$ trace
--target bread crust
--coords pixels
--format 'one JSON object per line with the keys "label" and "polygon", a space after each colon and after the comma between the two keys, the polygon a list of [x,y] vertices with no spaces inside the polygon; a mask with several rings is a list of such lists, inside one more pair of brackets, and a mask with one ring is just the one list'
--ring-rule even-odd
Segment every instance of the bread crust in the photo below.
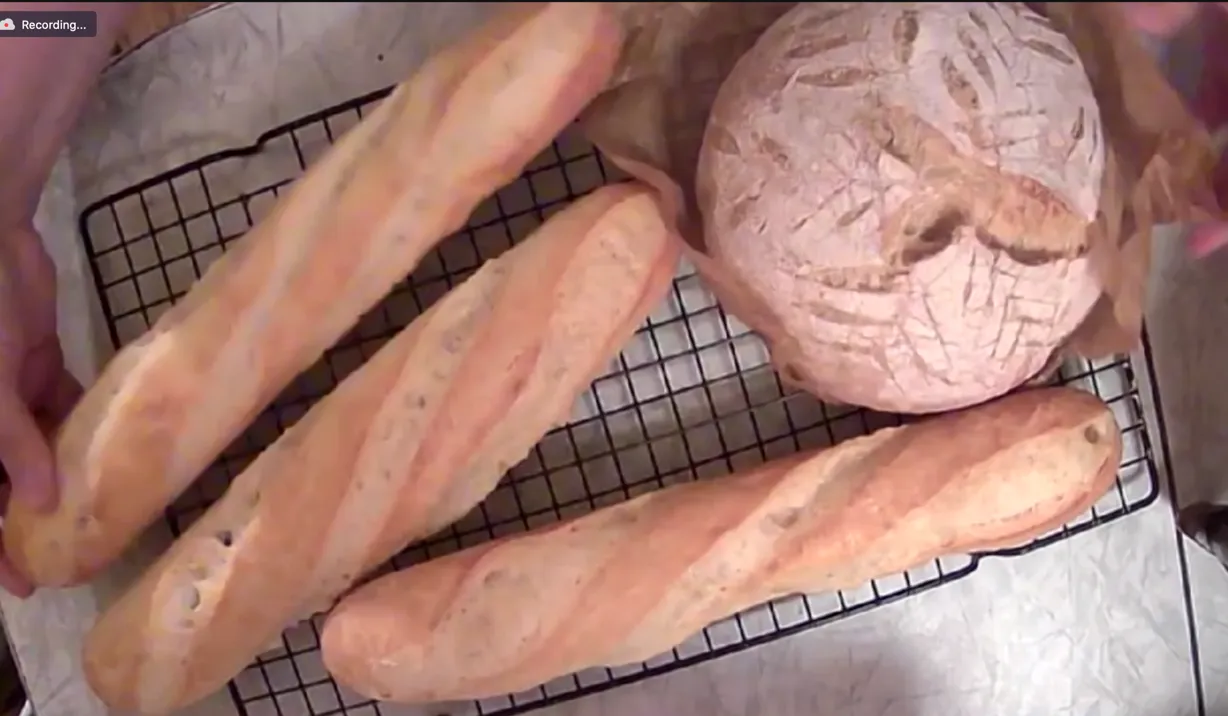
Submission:
{"label": "bread crust", "polygon": [[708,624],[779,596],[855,587],[872,578],[900,572],[942,555],[1020,545],[1086,511],[1113,483],[1121,457],[1121,435],[1111,410],[1094,395],[1069,388],[1045,388],[1019,393],[985,405],[856,438],[822,451],[795,455],[733,476],[669,487],[575,519],[466,549],[374,580],[345,597],[328,618],[321,638],[325,666],[338,682],[370,698],[408,702],[478,699],[522,691],[581,669],[644,661],[675,646]]}
{"label": "bread crust", "polygon": [[481,200],[517,176],[607,83],[622,43],[618,20],[600,3],[519,3],[504,10],[479,30],[433,57],[323,156],[244,238],[214,263],[200,280],[144,336],[118,353],[69,417],[54,442],[57,464],[62,474],[60,505],[47,515],[12,501],[5,518],[4,547],[18,569],[42,587],[83,583],[108,565],[202,472],[267,404],[395,286],[438,241],[461,227]]}
{"label": "bread crust", "polygon": [[292,621],[324,609],[359,577],[408,546],[463,517],[491,492],[509,468],[524,458],[547,431],[567,419],[578,395],[602,372],[672,285],[681,249],[652,192],[632,183],[603,187],[556,214],[527,239],[485,265],[410,324],[270,446],[234,482],[225,493],[102,617],[87,636],[83,656],[86,675],[95,693],[109,706],[153,715],[170,713],[225,685]]}
{"label": "bread crust", "polygon": [[1078,54],[1067,38],[1020,3],[800,3],[774,23],[739,61],[719,90],[706,129],[697,171],[697,199],[703,216],[706,247],[719,264],[757,297],[764,310],[739,317],[766,337],[776,367],[789,383],[827,400],[890,412],[928,413],[961,408],[1000,396],[1038,374],[1089,313],[1102,291],[1088,255],[1088,230],[1097,215],[1106,160],[1099,110]]}

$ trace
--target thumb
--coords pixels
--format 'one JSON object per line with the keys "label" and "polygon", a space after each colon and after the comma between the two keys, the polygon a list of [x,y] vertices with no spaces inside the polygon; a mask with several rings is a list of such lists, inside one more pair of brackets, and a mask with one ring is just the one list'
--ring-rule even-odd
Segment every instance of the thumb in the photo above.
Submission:
{"label": "thumb", "polygon": [[62,368],[38,402],[38,408],[35,412],[45,435],[53,435],[56,429],[67,417],[80,399],[83,392],[81,385],[67,370]]}
{"label": "thumb", "polygon": [[0,388],[0,461],[8,474],[12,487],[13,498],[35,509],[48,510],[53,508],[57,498],[57,487],[54,475],[53,457],[47,440],[29,409],[12,388],[6,385]]}

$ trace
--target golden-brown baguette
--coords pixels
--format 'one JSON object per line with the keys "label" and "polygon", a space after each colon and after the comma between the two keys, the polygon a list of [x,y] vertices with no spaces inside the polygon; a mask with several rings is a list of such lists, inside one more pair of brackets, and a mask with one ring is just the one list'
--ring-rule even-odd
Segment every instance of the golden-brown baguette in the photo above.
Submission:
{"label": "golden-brown baguette", "polygon": [[1110,409],[1089,393],[1061,388],[1020,393],[990,404],[857,438],[820,452],[796,455],[729,477],[671,487],[571,520],[470,548],[372,581],[344,598],[326,622],[322,642],[324,664],[338,682],[371,698],[407,702],[476,699],[521,691],[575,671],[644,661],[678,644],[708,624],[756,604],[789,594],[848,588],[946,554],[1022,544],[1084,511],[1112,485],[1121,455],[1121,436]]}
{"label": "golden-brown baguette", "polygon": [[14,501],[5,519],[4,542],[7,555],[39,586],[63,586],[84,582],[114,560],[295,376],[304,370],[412,269],[428,249],[462,225],[481,200],[511,179],[566,126],[607,81],[620,48],[621,28],[602,3],[540,3],[513,5],[470,36],[432,58],[324,156],[246,237],[207,271],[204,277],[140,339],[119,352],[62,427],[54,449],[62,480],[59,508],[41,515]]}
{"label": "golden-brown baguette", "polygon": [[395,337],[263,453],[235,481],[224,495],[104,614],[86,639],[85,672],[97,695],[110,706],[150,714],[167,714],[226,684],[293,620],[327,606],[360,575],[378,566],[408,544],[451,524],[477,505],[552,426],[565,420],[579,393],[604,369],[670,287],[681,251],[652,193],[631,183],[601,188],[552,217],[526,240],[483,267]]}

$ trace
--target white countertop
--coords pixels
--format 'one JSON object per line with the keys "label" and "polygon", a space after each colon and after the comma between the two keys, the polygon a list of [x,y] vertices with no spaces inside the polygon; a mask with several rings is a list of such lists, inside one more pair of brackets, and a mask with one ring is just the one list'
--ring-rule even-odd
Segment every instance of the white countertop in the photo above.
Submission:
{"label": "white countertop", "polygon": [[[1161,716],[1228,713],[1228,571],[1175,533],[1167,496],[1140,513],[1023,558],[988,560],[968,579],[803,634],[675,673],[543,710],[542,715],[655,713],[906,716],[1099,714]],[[106,356],[91,310],[90,283],[79,248],[75,216],[88,202],[206,153],[249,142],[272,126],[401,80],[422,57],[482,11],[475,4],[234,4],[211,10],[150,43],[109,71],[40,208],[39,222],[60,268],[63,291],[61,318],[71,369],[87,381]],[[1182,502],[1228,492],[1228,395],[1224,358],[1228,355],[1228,255],[1195,266],[1186,261],[1174,239],[1160,241],[1148,319],[1172,453],[1171,472]],[[39,716],[90,716],[107,713],[80,680],[76,648],[109,584],[95,588],[43,593],[23,603],[4,597],[0,608]],[[220,695],[190,711],[201,716],[231,716],[229,696]],[[439,709],[381,708],[383,716],[439,713]],[[157,550],[165,534],[152,536],[144,550]]]}

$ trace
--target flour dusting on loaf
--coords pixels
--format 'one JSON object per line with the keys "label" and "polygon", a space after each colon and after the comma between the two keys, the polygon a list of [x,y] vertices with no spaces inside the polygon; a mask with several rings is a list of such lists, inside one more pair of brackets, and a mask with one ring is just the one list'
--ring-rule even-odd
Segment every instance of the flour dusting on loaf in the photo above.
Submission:
{"label": "flour dusting on loaf", "polygon": [[1087,256],[1086,230],[1096,215],[1106,159],[1099,112],[1077,52],[1064,36],[1020,3],[801,3],[775,23],[744,56],[721,88],[705,134],[697,185],[708,251],[757,293],[784,328],[755,324],[771,345],[774,362],[788,380],[825,398],[899,412],[933,412],[966,406],[1003,394],[1039,373],[1101,295]]}

